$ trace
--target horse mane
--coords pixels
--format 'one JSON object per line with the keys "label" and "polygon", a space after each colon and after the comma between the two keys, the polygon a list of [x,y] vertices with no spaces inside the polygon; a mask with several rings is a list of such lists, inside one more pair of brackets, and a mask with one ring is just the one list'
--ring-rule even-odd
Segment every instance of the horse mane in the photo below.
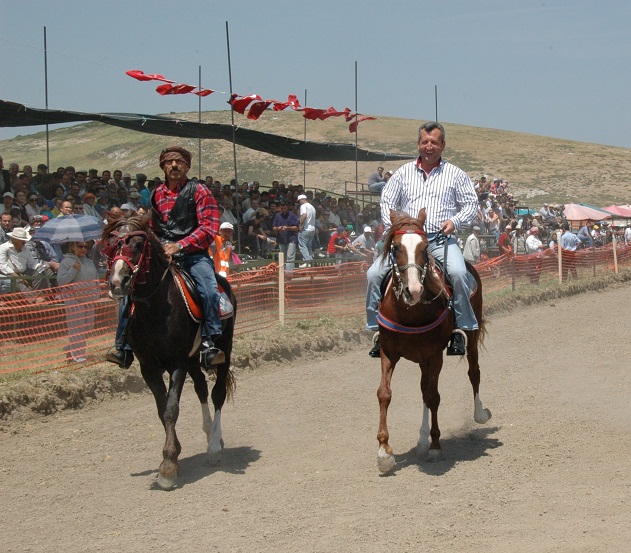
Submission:
{"label": "horse mane", "polygon": [[116,234],[121,227],[126,226],[132,231],[145,231],[157,258],[162,264],[169,264],[169,261],[164,251],[163,245],[150,228],[151,214],[135,215],[128,218],[122,217],[106,225],[103,230],[102,237],[104,245],[108,243],[111,235]]}
{"label": "horse mane", "polygon": [[402,214],[393,221],[384,241],[384,247],[382,256],[384,260],[387,259],[390,254],[391,245],[397,231],[399,231],[404,227],[414,227],[418,230],[424,232],[424,222],[421,221],[406,214]]}

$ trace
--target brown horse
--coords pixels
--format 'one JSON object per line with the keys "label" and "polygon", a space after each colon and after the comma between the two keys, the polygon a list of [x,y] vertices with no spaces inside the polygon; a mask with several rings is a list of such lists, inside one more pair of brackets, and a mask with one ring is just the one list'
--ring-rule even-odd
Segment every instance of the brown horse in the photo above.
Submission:
{"label": "brown horse", "polygon": [[[216,366],[216,380],[211,393],[214,409],[214,420],[208,406],[208,384],[200,366],[199,350],[201,342],[200,323],[190,313],[195,310],[187,306],[182,293],[183,287],[178,277],[178,271],[165,255],[162,245],[149,227],[149,218],[136,216],[109,224],[103,231],[104,252],[108,258],[110,275],[109,281],[111,296],[119,299],[128,295],[133,307],[127,328],[127,339],[140,365],[142,376],[154,396],[160,419],[164,427],[166,436],[157,484],[164,489],[172,489],[177,483],[178,457],[182,449],[175,430],[179,412],[179,401],[187,373],[191,377],[202,408],[202,428],[206,435],[209,459],[214,461],[223,449],[221,408],[234,389],[234,379],[229,367],[236,312],[236,300],[227,281],[218,275],[218,284],[227,294],[234,308],[232,314],[222,321],[222,336],[215,342],[225,354],[225,362]],[[165,371],[170,375],[168,391],[163,378]]]}
{"label": "brown horse", "polygon": [[[380,405],[378,467],[381,472],[391,471],[396,463],[392,448],[388,443],[387,412],[391,399],[391,379],[396,364],[402,357],[418,363],[421,369],[421,389],[423,401],[423,417],[417,449],[420,454],[428,453],[430,460],[441,456],[440,435],[437,416],[440,399],[438,388],[439,375],[443,364],[443,352],[454,329],[454,318],[450,291],[428,250],[428,240],[424,230],[426,214],[423,208],[416,219],[408,216],[398,217],[392,212],[392,225],[386,237],[384,247],[384,263],[391,259],[392,272],[379,309],[379,338],[381,346],[381,382],[377,392]],[[484,322],[482,314],[482,288],[480,279],[474,268],[466,264],[477,284],[471,301],[480,329],[466,332],[467,344],[468,375],[473,388],[474,402],[474,421],[484,424],[492,417],[490,411],[484,408],[479,396],[480,371],[478,361],[478,348],[484,334]],[[431,412],[431,427],[428,419]]]}

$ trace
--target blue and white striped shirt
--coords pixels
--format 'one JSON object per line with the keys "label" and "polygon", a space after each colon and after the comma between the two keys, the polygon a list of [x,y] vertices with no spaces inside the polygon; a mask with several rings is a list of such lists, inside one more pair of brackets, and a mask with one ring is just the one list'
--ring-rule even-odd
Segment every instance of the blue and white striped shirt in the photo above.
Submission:
{"label": "blue and white striped shirt", "polygon": [[382,221],[386,231],[391,227],[390,209],[396,212],[404,212],[416,218],[422,208],[426,208],[426,216],[425,229],[427,233],[437,233],[444,222],[449,219],[453,221],[456,231],[471,224],[477,215],[478,207],[478,198],[472,181],[464,171],[444,160],[426,176],[418,160],[402,165],[391,177],[381,195],[381,207]]}

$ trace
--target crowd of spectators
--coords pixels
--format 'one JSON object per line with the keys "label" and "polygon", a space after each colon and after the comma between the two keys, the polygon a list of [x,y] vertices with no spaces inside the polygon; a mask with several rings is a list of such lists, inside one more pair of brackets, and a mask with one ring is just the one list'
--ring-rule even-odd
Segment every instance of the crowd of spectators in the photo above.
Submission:
{"label": "crowd of spectators", "polygon": [[[333,256],[337,260],[353,259],[370,261],[381,252],[383,230],[378,199],[363,205],[351,197],[333,195],[325,191],[305,190],[302,185],[284,184],[275,180],[264,190],[258,181],[238,183],[234,180],[223,183],[209,175],[202,182],[212,193],[221,212],[220,221],[231,225],[232,235],[231,246],[244,258],[270,259],[275,252],[284,251],[291,270],[294,262]],[[50,172],[45,164],[39,164],[34,172],[31,166],[11,163],[7,170],[0,155],[0,188],[4,206],[0,221],[0,243],[16,242],[14,258],[21,241],[9,235],[17,228],[25,228],[30,234],[48,219],[73,213],[90,215],[106,220],[148,211],[151,191],[162,181],[159,177],[150,179],[143,173],[129,174],[118,170],[77,169],[69,165]],[[482,176],[474,180],[479,200],[478,214],[473,224],[475,237],[470,240],[469,257],[476,262],[492,249],[502,253],[524,254],[555,246],[556,230],[568,225],[563,214],[564,206],[544,204],[538,212],[520,209],[506,180]],[[54,272],[66,252],[31,240],[21,256],[30,258],[19,266],[32,273],[43,267]],[[612,228],[589,224],[578,231],[579,247],[603,244],[611,239]],[[392,172],[379,167],[370,177],[377,188],[385,185]],[[3,254],[0,249],[0,275],[15,275],[2,265]],[[620,238],[631,242],[631,230]],[[89,255],[99,265],[98,251]],[[493,237],[493,248],[489,248],[488,236]],[[461,237],[463,249],[467,235]],[[477,241],[483,246],[478,254]],[[305,212],[310,215],[305,223]]]}

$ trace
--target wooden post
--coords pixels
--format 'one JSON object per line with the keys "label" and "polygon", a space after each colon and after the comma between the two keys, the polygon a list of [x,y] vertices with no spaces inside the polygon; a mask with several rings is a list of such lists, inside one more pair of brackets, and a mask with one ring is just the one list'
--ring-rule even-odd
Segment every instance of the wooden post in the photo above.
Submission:
{"label": "wooden post", "polygon": [[558,275],[559,283],[562,283],[562,256],[561,239],[562,233],[561,229],[556,231],[557,237],[558,262]]}
{"label": "wooden post", "polygon": [[614,273],[618,275],[618,271],[617,250],[617,241],[615,233],[616,232],[612,232],[612,239],[613,253],[614,269]]}
{"label": "wooden post", "polygon": [[279,284],[278,296],[279,300],[279,322],[281,326],[285,326],[285,257],[282,251],[278,253],[279,267],[279,276],[278,280]]}

